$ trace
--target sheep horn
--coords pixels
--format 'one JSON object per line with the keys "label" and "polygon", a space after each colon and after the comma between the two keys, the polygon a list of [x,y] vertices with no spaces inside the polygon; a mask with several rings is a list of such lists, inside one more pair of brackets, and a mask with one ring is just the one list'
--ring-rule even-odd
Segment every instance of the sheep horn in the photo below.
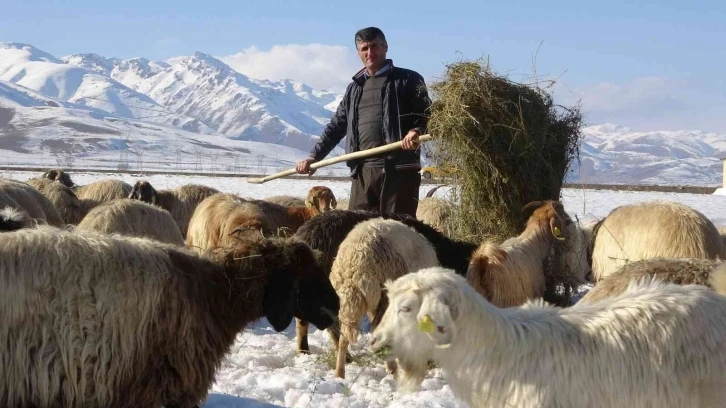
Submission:
{"label": "sheep horn", "polygon": [[535,209],[543,205],[544,202],[542,201],[534,201],[527,204],[521,208],[521,212],[524,213],[530,210]]}
{"label": "sheep horn", "polygon": [[437,190],[441,187],[445,186],[447,184],[443,184],[438,186],[437,186],[429,190],[426,195],[426,198],[428,198],[432,197]]}

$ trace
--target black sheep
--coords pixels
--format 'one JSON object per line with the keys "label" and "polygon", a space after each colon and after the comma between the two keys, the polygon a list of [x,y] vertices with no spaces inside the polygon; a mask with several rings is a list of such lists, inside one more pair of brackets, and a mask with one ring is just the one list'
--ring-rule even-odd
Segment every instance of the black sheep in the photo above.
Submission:
{"label": "black sheep", "polygon": [[[340,245],[350,231],[359,223],[366,220],[379,217],[397,220],[412,228],[425,237],[432,245],[436,251],[440,263],[443,267],[454,269],[458,274],[465,276],[472,253],[476,250],[478,245],[470,242],[453,240],[427,224],[407,214],[386,213],[382,214],[374,211],[350,210],[337,210],[324,213],[307,221],[297,231],[293,237],[306,243],[313,249],[322,252],[318,259],[323,270],[329,276],[333,261]],[[298,352],[309,352],[309,346],[307,337],[308,329],[308,323],[296,318],[296,331]],[[330,333],[336,349],[339,337],[337,327],[333,327]]]}

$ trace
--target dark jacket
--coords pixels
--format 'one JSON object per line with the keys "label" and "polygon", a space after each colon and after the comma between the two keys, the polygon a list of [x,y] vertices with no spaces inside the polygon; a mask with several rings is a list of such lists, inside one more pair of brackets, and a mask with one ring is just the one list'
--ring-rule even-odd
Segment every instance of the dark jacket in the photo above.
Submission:
{"label": "dark jacket", "polygon": [[[387,60],[391,67],[386,73],[386,80],[383,87],[383,131],[386,144],[402,140],[411,129],[417,129],[421,135],[426,133],[429,111],[431,103],[423,77],[415,71],[393,66],[392,61]],[[349,84],[335,114],[324,130],[319,141],[309,156],[318,161],[322,159],[346,136],[345,153],[358,151],[358,133],[357,129],[358,107],[366,77],[364,68],[353,77],[353,81]],[[385,168],[400,170],[420,170],[420,149],[413,150],[397,150],[385,154]],[[347,164],[353,176],[357,173],[360,165],[360,160],[349,160]]]}

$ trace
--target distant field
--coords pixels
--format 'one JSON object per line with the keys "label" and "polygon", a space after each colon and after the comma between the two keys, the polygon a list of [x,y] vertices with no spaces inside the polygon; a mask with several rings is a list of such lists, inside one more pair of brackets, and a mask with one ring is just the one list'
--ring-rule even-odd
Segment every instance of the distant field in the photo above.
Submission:
{"label": "distant field", "polygon": [[[624,191],[667,192],[699,194],[712,194],[719,186],[643,185],[565,183],[563,187],[573,189],[602,190]],[[136,176],[153,175],[169,175],[178,174],[211,177],[260,177],[268,174],[250,173],[201,172],[191,170],[185,171],[156,171],[152,170],[140,172],[132,171],[124,171],[109,169],[109,170],[77,168],[68,171],[76,173],[94,173],[117,174],[127,174]],[[338,176],[314,176],[310,177],[302,176],[293,176],[287,178],[298,178],[310,180],[321,180],[342,181],[350,179],[347,176],[342,175]],[[0,170],[9,171],[20,171],[43,172],[49,168],[41,167],[0,166]],[[427,180],[422,178],[422,185],[435,185],[442,184],[442,181],[432,180]]]}

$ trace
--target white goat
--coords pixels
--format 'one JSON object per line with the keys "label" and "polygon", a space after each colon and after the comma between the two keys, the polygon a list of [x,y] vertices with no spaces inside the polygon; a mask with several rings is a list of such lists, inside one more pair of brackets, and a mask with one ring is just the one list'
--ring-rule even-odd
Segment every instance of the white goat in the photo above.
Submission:
{"label": "white goat", "polygon": [[414,388],[425,376],[427,361],[432,360],[443,368],[456,396],[475,407],[721,407],[726,398],[726,297],[698,285],[672,285],[649,280],[634,283],[621,295],[592,304],[578,304],[566,309],[552,307],[539,300],[519,307],[500,309],[475,292],[463,279],[452,271],[441,268],[428,268],[387,283],[390,304],[371,340],[371,349],[389,360],[397,358],[403,371],[398,383],[408,389]]}

